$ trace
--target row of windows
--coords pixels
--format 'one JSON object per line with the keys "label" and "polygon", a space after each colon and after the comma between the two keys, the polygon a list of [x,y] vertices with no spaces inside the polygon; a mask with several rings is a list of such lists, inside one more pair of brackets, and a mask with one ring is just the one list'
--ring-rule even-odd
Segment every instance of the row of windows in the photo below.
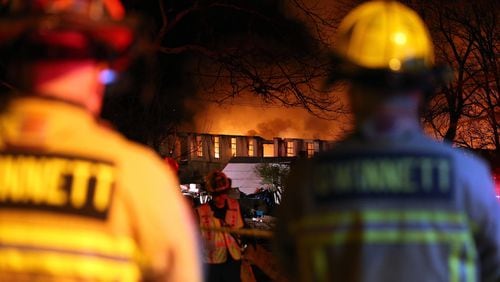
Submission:
{"label": "row of windows", "polygon": [[[315,152],[319,151],[319,147],[314,145],[316,144],[312,142],[307,142],[306,145],[307,153],[307,157],[313,157],[315,153]],[[287,144],[287,155],[288,157],[292,157],[296,155],[295,154],[294,142],[290,141],[289,141],[285,144]]]}
{"label": "row of windows", "polygon": [[[199,158],[203,157],[202,136],[197,136],[193,141],[192,150]],[[219,136],[215,136],[213,140],[214,148],[214,159],[221,159],[221,141]],[[315,152],[319,151],[319,147],[313,142],[306,143],[307,152],[307,156],[310,157],[314,156]],[[291,157],[295,156],[295,143],[292,141],[286,141],[286,156]],[[255,140],[251,139],[248,140],[247,153],[248,156],[255,156]],[[233,137],[230,140],[231,155],[236,157],[237,153],[237,138]]]}

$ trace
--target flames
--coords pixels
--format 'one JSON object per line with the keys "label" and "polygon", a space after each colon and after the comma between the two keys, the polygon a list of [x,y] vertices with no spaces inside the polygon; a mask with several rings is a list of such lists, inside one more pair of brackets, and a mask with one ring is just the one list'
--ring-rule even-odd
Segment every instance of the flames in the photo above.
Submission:
{"label": "flames", "polygon": [[194,113],[192,121],[183,125],[181,130],[195,132],[215,134],[238,135],[260,136],[266,139],[272,139],[273,137],[336,140],[343,135],[349,126],[349,122],[346,117],[342,117],[341,120],[327,120],[319,118],[309,113],[305,109],[278,107],[244,105],[242,104],[222,105],[214,103],[191,103],[190,107]]}

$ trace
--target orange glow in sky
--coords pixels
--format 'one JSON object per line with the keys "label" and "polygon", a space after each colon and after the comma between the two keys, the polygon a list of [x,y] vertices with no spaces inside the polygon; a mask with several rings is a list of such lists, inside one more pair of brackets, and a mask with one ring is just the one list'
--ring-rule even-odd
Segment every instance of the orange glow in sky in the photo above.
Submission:
{"label": "orange glow in sky", "polygon": [[341,121],[327,120],[316,117],[305,110],[297,108],[275,107],[262,107],[247,105],[221,105],[214,103],[210,103],[200,106],[194,117],[194,121],[190,124],[185,124],[181,129],[188,131],[216,134],[241,135],[260,136],[267,139],[272,139],[272,137],[336,140],[343,135],[343,133],[349,126],[349,121]]}

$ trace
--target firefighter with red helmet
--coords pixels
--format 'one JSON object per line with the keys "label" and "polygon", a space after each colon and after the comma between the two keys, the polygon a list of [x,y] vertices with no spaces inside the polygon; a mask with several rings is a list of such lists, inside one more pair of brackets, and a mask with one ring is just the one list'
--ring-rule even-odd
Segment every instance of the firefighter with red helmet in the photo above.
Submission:
{"label": "firefighter with red helmet", "polygon": [[355,120],[354,131],[330,150],[293,168],[280,208],[276,230],[276,246],[282,262],[292,281],[379,281],[383,282],[460,281],[500,281],[500,207],[494,198],[493,185],[487,164],[481,159],[447,144],[433,140],[424,134],[419,121],[419,111],[426,94],[448,77],[446,69],[435,65],[432,42],[426,27],[416,12],[396,1],[367,1],[348,13],[339,26],[334,44],[335,58],[331,81],[345,80],[349,81],[349,97]]}
{"label": "firefighter with red helmet", "polygon": [[0,11],[9,13],[0,19],[0,47],[5,72],[2,83],[10,88],[9,93],[1,93],[3,105],[0,110],[0,281],[202,281],[196,224],[181,195],[176,175],[153,151],[127,140],[118,133],[96,121],[101,107],[105,84],[111,80],[113,74],[136,45],[137,32],[134,18],[125,17],[125,10],[119,0],[85,1],[58,0],[2,1]]}
{"label": "firefighter with red helmet", "polygon": [[238,200],[229,197],[228,193],[231,189],[231,181],[223,172],[215,171],[208,174],[205,179],[205,188],[212,198],[209,202],[201,205],[196,209],[202,229],[201,234],[204,244],[204,260],[208,267],[208,277],[207,281],[214,282],[226,282],[240,281],[241,260],[242,256],[241,249],[238,240],[229,232],[214,231],[218,228],[225,227],[232,229],[238,229],[244,227],[244,221]]}

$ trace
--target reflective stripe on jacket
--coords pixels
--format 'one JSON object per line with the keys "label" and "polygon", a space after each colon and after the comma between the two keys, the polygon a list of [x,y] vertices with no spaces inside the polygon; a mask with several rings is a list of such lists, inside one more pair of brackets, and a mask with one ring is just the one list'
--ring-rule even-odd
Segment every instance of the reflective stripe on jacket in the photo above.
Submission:
{"label": "reflective stripe on jacket", "polygon": [[[233,259],[237,260],[241,259],[241,249],[235,238],[229,233],[216,232],[208,230],[203,230],[201,235],[205,243],[204,254],[205,263],[211,263],[216,264],[225,262],[227,259],[227,251]],[[226,212],[224,223],[219,219],[215,217],[209,204],[203,204],[197,208],[201,226],[209,228],[213,227],[217,228],[223,225],[233,228],[241,228],[244,224],[241,215],[239,202],[234,199],[228,198],[227,201],[228,208]]]}
{"label": "reflective stripe on jacket", "polygon": [[[141,281],[151,277],[161,278],[165,281],[202,281],[195,226],[190,212],[184,203],[175,174],[169,170],[153,151],[133,143],[113,131],[98,124],[93,116],[82,108],[59,101],[31,97],[15,99],[0,113],[0,281]],[[190,265],[190,271],[185,271],[185,265]]]}
{"label": "reflective stripe on jacket", "polygon": [[280,207],[276,229],[276,245],[280,257],[293,281],[394,282],[446,281],[457,282],[500,281],[500,207],[494,196],[492,181],[487,165],[479,158],[428,138],[419,131],[406,135],[404,142],[369,142],[356,136],[338,144],[332,150],[294,167],[291,173],[286,195]]}

